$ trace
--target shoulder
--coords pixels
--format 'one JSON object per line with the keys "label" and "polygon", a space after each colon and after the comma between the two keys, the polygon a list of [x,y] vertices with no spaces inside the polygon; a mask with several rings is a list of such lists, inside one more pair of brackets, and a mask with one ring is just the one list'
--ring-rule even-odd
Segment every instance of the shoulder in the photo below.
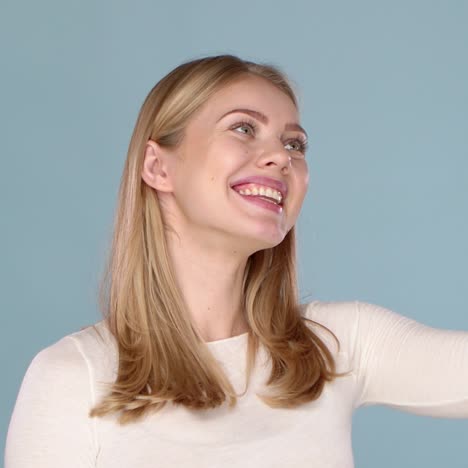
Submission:
{"label": "shoulder", "polygon": [[104,342],[97,331],[102,331],[102,323],[66,336],[37,353],[31,361],[22,381],[13,410],[8,431],[5,455],[6,465],[11,466],[66,466],[69,460],[89,460],[89,467],[95,458],[97,450],[95,420],[89,417],[89,411],[96,403],[95,364],[103,356]]}
{"label": "shoulder", "polygon": [[333,332],[350,352],[357,346],[366,346],[371,342],[380,340],[383,335],[395,334],[397,330],[403,335],[407,329],[417,329],[421,332],[430,328],[412,319],[383,306],[368,302],[357,300],[352,301],[337,301],[333,302],[323,301],[315,301],[302,305],[304,317],[326,327]]}
{"label": "shoulder", "polygon": [[[316,300],[312,302],[302,304],[301,307],[302,314],[311,329],[316,333],[326,342],[330,349],[336,352],[350,352],[354,343],[358,318],[358,301],[326,301]],[[339,342],[339,350],[337,344],[333,334]]]}
{"label": "shoulder", "polygon": [[92,325],[85,327],[80,330],[67,335],[51,345],[41,350],[35,357],[33,362],[42,362],[57,366],[64,364],[69,365],[78,364],[92,359],[93,355],[97,355],[100,357],[107,352],[111,352],[113,347],[115,346],[115,342],[104,320]]}
{"label": "shoulder", "polygon": [[116,341],[109,329],[105,320],[103,320],[94,324],[84,328],[63,338],[63,340],[68,340],[72,342],[87,363],[94,368],[105,368],[114,367],[117,354],[117,346]]}
{"label": "shoulder", "polygon": [[343,301],[323,301],[318,300],[301,305],[304,317],[327,327],[340,334],[349,333],[351,328],[353,328],[359,313],[359,306],[360,302],[355,300]]}
{"label": "shoulder", "polygon": [[32,360],[26,372],[22,386],[26,387],[33,385],[36,391],[50,392],[53,385],[59,385],[61,391],[72,390],[77,386],[93,384],[93,381],[107,378],[111,379],[116,361],[116,348],[115,343],[104,321],[102,321],[90,326],[65,336],[56,342],[38,352]]}
{"label": "shoulder", "polygon": [[359,302],[355,300],[343,301],[326,301],[316,300],[302,305],[303,315],[307,318],[316,321],[326,322],[329,326],[338,326],[344,322],[351,320],[352,321],[355,317]]}
{"label": "shoulder", "polygon": [[367,321],[374,322],[404,320],[408,318],[380,305],[358,300],[346,301],[321,301],[317,300],[312,302],[301,305],[302,310],[305,317],[336,329],[339,331],[343,328],[348,332],[350,326],[356,327]]}
{"label": "shoulder", "polygon": [[363,336],[370,333],[374,333],[382,329],[386,329],[396,323],[410,320],[386,308],[379,305],[359,300],[341,301],[323,301],[318,300],[302,305],[303,316],[307,319],[312,320],[311,325],[315,331],[319,333],[327,342],[333,342],[333,338],[329,338],[317,323],[325,327],[334,333],[340,342],[340,350],[351,352],[354,348],[357,340],[362,340]]}

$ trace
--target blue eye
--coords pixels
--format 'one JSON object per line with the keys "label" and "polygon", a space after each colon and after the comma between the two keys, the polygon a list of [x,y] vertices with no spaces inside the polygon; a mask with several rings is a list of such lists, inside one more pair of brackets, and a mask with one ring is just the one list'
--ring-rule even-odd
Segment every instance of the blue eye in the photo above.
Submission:
{"label": "blue eye", "polygon": [[253,135],[255,133],[256,127],[255,123],[251,122],[243,121],[235,124],[230,128],[234,130],[243,129],[247,129],[247,133],[242,131],[241,133],[248,135],[249,133]]}
{"label": "blue eye", "polygon": [[306,141],[299,139],[295,139],[288,141],[285,146],[287,145],[291,145],[291,144],[295,145],[295,148],[292,148],[293,151],[297,151],[304,154],[306,152],[308,145]]}
{"label": "blue eye", "polygon": [[[244,120],[234,124],[229,129],[237,131],[245,135],[249,135],[254,136],[257,130],[257,125],[255,121]],[[293,146],[286,149],[305,155],[306,150],[307,152],[308,145],[307,141],[300,138],[295,138],[290,140],[289,140],[284,143],[285,147],[289,145]]]}

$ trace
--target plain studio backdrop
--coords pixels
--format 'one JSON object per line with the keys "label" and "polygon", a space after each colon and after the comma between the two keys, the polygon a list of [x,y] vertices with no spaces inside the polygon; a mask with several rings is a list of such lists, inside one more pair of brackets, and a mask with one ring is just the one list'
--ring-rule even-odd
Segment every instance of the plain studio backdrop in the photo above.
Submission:
{"label": "plain studio backdrop", "polygon": [[[153,85],[180,62],[210,54],[233,53],[245,58],[277,64],[289,75],[299,89],[303,125],[310,134],[310,188],[298,223],[300,289],[303,300],[361,300],[379,304],[434,327],[468,330],[468,218],[468,1],[222,1],[118,1],[0,0],[1,255],[0,266],[0,346],[2,374],[0,434],[3,441],[22,377],[35,353],[66,335],[100,319],[95,293],[110,235],[118,185],[128,144],[140,104]],[[467,467],[468,421],[420,417],[381,407],[361,408],[354,416],[353,441],[356,467]]]}

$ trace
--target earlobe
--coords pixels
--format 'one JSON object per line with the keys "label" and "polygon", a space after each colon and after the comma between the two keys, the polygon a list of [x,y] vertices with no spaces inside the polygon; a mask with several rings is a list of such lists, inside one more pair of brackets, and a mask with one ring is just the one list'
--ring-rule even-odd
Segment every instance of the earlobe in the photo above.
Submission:
{"label": "earlobe", "polygon": [[168,172],[167,156],[166,152],[159,144],[152,140],[148,140],[145,150],[143,166],[141,176],[146,183],[147,184],[157,190],[168,192],[172,190],[172,188]]}

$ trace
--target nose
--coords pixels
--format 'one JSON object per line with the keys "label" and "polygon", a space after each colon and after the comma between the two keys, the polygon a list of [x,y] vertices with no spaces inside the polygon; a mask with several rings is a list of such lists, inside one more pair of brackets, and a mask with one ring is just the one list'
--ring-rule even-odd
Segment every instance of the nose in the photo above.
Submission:
{"label": "nose", "polygon": [[272,167],[277,166],[281,173],[286,175],[289,171],[291,164],[291,156],[288,150],[285,149],[283,144],[284,143],[280,142],[275,145],[272,145],[268,150],[264,150],[258,160],[258,166],[268,166]]}

